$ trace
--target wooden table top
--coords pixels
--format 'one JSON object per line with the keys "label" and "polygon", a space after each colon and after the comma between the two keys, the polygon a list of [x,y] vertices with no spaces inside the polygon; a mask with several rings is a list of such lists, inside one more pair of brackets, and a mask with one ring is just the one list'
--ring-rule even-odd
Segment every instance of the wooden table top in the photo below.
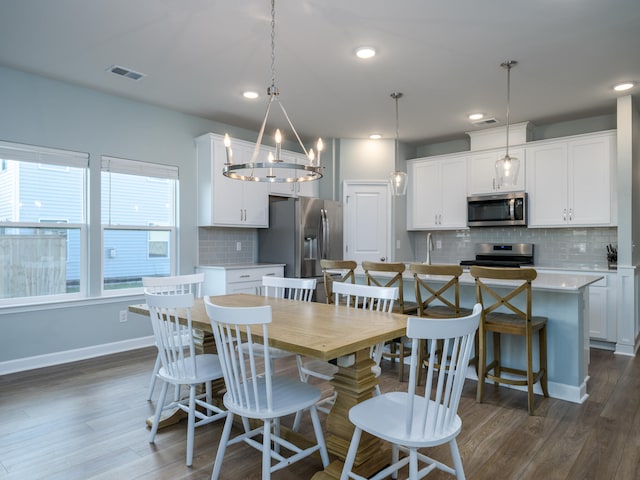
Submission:
{"label": "wooden table top", "polygon": [[[274,347],[327,361],[331,359],[350,354],[378,343],[396,338],[406,333],[406,315],[363,310],[313,302],[305,302],[246,294],[233,294],[210,297],[211,302],[218,305],[230,307],[245,307],[270,305],[272,309],[272,322],[269,326],[269,344]],[[211,326],[202,299],[196,299],[191,314],[193,327],[206,331],[211,332]],[[129,306],[129,311],[148,316],[149,314],[146,304]]]}

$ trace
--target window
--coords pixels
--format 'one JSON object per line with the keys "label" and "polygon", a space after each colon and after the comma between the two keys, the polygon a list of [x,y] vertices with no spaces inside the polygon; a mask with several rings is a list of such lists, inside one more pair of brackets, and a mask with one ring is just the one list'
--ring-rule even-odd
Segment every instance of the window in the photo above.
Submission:
{"label": "window", "polygon": [[4,142],[0,142],[0,157],[1,161],[0,178],[0,261],[3,267],[0,271],[0,304],[16,303],[16,298],[25,303],[48,299],[80,296],[84,292],[87,267],[82,260],[86,255],[86,183],[88,168],[88,154]]}
{"label": "window", "polygon": [[176,204],[178,169],[173,167],[111,157],[102,157],[101,190],[101,208],[103,231],[103,291],[109,291],[141,287],[141,277],[148,276],[171,275],[175,270]]}

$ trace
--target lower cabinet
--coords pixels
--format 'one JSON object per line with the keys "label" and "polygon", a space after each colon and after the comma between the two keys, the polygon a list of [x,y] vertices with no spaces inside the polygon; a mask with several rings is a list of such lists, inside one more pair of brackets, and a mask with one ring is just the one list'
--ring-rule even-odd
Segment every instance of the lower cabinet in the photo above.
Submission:
{"label": "lower cabinet", "polygon": [[617,342],[617,309],[615,281],[616,281],[616,274],[605,274],[603,279],[589,286],[589,335],[591,339],[613,342]]}
{"label": "lower cabinet", "polygon": [[[588,324],[589,338],[593,341],[592,346],[599,346],[600,342],[615,343],[617,340],[617,301],[616,297],[617,293],[616,285],[617,273],[602,272],[568,271],[563,271],[561,273],[582,275],[587,273],[602,276],[602,279],[590,285],[588,295],[589,309],[585,320]],[[551,270],[537,269],[538,272],[551,273],[557,272],[557,270]]]}
{"label": "lower cabinet", "polygon": [[205,278],[202,290],[202,295],[221,295],[239,293],[259,294],[263,276],[284,276],[284,264],[276,265],[231,265],[209,266],[200,266],[196,267],[196,273],[205,273]]}

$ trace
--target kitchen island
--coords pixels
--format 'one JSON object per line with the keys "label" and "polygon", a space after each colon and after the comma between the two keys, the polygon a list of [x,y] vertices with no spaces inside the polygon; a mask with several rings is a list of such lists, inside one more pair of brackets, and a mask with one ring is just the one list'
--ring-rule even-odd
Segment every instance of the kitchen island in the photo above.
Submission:
{"label": "kitchen island", "polygon": [[[533,314],[548,317],[547,332],[548,383],[550,396],[577,403],[583,403],[588,396],[589,334],[586,319],[589,306],[588,286],[601,279],[601,275],[591,275],[567,274],[559,273],[540,273],[532,283],[533,293]],[[517,368],[526,367],[524,338],[505,335],[501,343],[503,362]],[[474,279],[466,270],[460,278],[460,301],[462,306],[471,308],[475,302],[476,296]],[[413,275],[408,268],[404,275],[404,290],[406,299],[414,300],[414,282]],[[421,276],[434,282],[446,283],[444,277],[432,276]],[[502,285],[508,286],[511,282],[495,280],[487,283],[498,287]],[[477,379],[475,369],[470,367],[467,377]],[[358,282],[364,283],[364,272],[357,272]],[[541,394],[540,386],[536,383],[536,393]],[[536,351],[533,359],[539,358]],[[537,359],[533,365],[537,369]]]}

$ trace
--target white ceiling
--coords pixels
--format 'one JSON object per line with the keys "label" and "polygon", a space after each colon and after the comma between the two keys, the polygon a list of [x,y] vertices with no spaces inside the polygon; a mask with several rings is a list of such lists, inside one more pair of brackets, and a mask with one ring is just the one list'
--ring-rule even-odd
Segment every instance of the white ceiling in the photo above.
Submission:
{"label": "white ceiling", "polygon": [[[400,90],[400,140],[421,143],[447,140],[476,129],[466,118],[468,114],[480,110],[504,124],[506,115],[506,72],[499,63],[512,59],[520,62],[511,73],[511,123],[527,121],[539,124],[614,112],[617,94],[610,90],[613,84],[626,80],[640,81],[640,0],[395,0],[278,0],[276,4],[276,80],[281,100],[302,137],[366,138],[370,132],[381,132],[387,138],[395,137],[395,105],[389,93]],[[250,102],[242,98],[241,92],[250,88],[264,94],[271,81],[270,0],[0,0],[0,64],[257,131],[266,107],[266,96]],[[147,74],[137,82],[105,72],[114,63]],[[380,53],[369,61],[357,60],[352,52],[360,45],[374,45]],[[637,97],[640,86],[630,92]]]}

